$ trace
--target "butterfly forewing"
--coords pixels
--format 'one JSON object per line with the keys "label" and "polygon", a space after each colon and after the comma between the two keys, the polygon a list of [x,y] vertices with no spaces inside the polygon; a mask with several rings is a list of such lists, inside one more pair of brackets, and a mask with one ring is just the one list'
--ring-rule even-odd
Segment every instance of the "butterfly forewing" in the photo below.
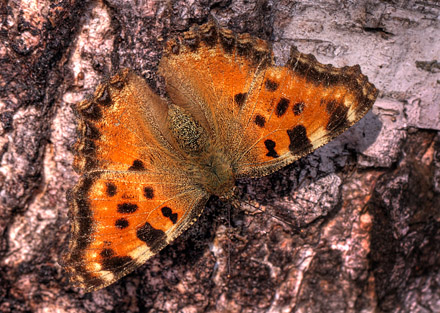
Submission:
{"label": "butterfly forewing", "polygon": [[133,270],[165,246],[189,226],[200,213],[208,197],[204,191],[194,185],[195,179],[176,149],[171,149],[171,145],[166,138],[166,131],[159,123],[165,121],[167,106],[149,88],[144,80],[127,70],[123,70],[107,83],[100,86],[92,99],[85,101],[78,105],[80,139],[77,145],[77,153],[75,160],[76,169],[83,175],[71,193],[72,235],[68,251],[64,259],[65,267],[73,282],[87,291],[98,289],[110,284]]}
{"label": "butterfly forewing", "polygon": [[257,95],[262,84],[262,79],[267,65],[271,63],[272,54],[266,42],[253,38],[248,35],[236,35],[230,31],[219,28],[212,21],[202,26],[194,28],[181,39],[173,39],[168,42],[158,72],[165,77],[168,92],[173,103],[183,106],[196,118],[201,115],[207,117],[200,121],[212,134],[212,139],[219,142],[222,148],[230,156],[240,153],[236,148],[245,149],[241,144],[243,140],[243,128],[248,122],[253,110],[251,95]]}

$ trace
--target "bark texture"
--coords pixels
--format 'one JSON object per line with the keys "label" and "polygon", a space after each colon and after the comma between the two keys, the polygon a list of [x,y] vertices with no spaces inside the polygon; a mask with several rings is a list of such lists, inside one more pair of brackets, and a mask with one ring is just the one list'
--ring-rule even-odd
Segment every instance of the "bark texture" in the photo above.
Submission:
{"label": "bark texture", "polygon": [[[436,1],[224,1],[220,0],[154,1],[2,0],[0,9],[0,312],[416,312],[440,312],[440,4]],[[163,45],[168,37],[186,30],[193,24],[206,22],[210,15],[235,32],[246,32],[272,42],[277,59],[282,65],[288,57],[290,45],[295,44],[302,52],[315,54],[319,61],[337,66],[360,64],[363,72],[381,90],[373,111],[347,132],[311,155],[268,177],[240,182],[242,208],[252,211],[255,204],[261,208],[249,215],[213,198],[199,221],[173,243],[139,269],[106,289],[86,294],[70,287],[58,261],[67,244],[69,228],[66,192],[79,179],[72,169],[72,148],[76,138],[73,105],[92,92],[99,82],[122,67],[131,67],[144,76],[157,92],[163,93],[163,85],[155,73]]]}

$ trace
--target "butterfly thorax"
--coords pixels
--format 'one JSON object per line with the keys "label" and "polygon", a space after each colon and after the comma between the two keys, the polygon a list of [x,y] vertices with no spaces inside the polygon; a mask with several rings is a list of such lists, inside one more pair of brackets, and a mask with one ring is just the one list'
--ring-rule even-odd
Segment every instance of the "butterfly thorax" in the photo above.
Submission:
{"label": "butterfly thorax", "polygon": [[173,137],[177,144],[187,156],[187,158],[190,162],[189,167],[196,177],[200,176],[198,180],[202,188],[208,193],[226,199],[232,196],[235,183],[231,162],[222,149],[221,145],[215,144],[213,140],[209,140],[209,136],[206,130],[188,113],[183,109],[175,105],[170,105],[168,113],[168,125]]}
{"label": "butterfly thorax", "polygon": [[177,144],[184,153],[190,156],[197,156],[202,152],[207,150],[207,146],[209,145],[207,133],[203,127],[188,113],[183,109],[175,105],[170,105],[168,112],[168,126]]}

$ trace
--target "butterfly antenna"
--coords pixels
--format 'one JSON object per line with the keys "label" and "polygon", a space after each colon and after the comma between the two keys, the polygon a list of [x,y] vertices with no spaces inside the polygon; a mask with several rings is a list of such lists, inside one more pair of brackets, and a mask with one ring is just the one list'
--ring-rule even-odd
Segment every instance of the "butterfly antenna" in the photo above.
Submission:
{"label": "butterfly antenna", "polygon": [[[297,229],[298,227],[285,219],[273,214],[267,210],[263,209],[262,209],[258,206],[257,206],[246,200],[242,200],[243,203],[254,208],[258,211],[262,213],[264,213],[277,220],[289,226],[294,229]],[[247,210],[241,207],[245,212]],[[256,213],[252,213],[252,215],[254,214]]]}
{"label": "butterfly antenna", "polygon": [[295,192],[295,196],[294,198],[295,200],[299,200],[309,203],[307,204],[316,205],[318,204],[316,202],[309,199],[298,196],[298,193]]}
{"label": "butterfly antenna", "polygon": [[[231,245],[231,241],[228,235],[228,247],[227,264],[227,274],[229,278],[231,274],[231,265],[230,252],[232,248]],[[231,228],[231,208],[232,207],[228,206],[228,233]]]}
{"label": "butterfly antenna", "polygon": [[348,178],[352,178],[355,173],[358,172],[358,167],[359,169],[358,163],[357,161],[353,167],[352,165],[352,167],[349,171],[347,179]]}

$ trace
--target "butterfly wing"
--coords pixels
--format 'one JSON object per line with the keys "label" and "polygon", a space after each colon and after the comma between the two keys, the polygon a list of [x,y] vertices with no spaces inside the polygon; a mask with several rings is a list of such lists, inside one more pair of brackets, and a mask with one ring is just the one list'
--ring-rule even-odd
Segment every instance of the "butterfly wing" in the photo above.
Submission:
{"label": "butterfly wing", "polygon": [[193,112],[203,112],[200,117],[193,113],[221,142],[236,171],[236,177],[247,176],[256,177],[266,175],[296,160],[328,142],[359,120],[372,107],[377,95],[377,90],[360,71],[359,66],[337,68],[319,63],[312,55],[304,55],[293,47],[290,59],[285,66],[277,66],[273,64],[272,51],[265,41],[253,38],[246,34],[236,36],[229,31],[218,27],[212,21],[202,26],[195,27],[185,34],[183,38],[169,41],[160,65],[160,73],[165,77],[169,93],[174,102]]}
{"label": "butterfly wing", "polygon": [[292,48],[290,58],[285,67],[270,66],[262,76],[262,87],[259,92],[251,97],[253,102],[249,104],[253,109],[243,135],[251,144],[247,146],[247,150],[236,159],[240,166],[237,176],[258,176],[265,175],[308,154],[327,143],[350,127],[364,116],[373,105],[377,96],[377,90],[361,72],[359,66],[337,68],[317,62],[314,56],[301,54],[296,48]]}
{"label": "butterfly wing", "polygon": [[135,169],[141,169],[145,166],[144,162],[148,162],[153,166],[161,166],[165,162],[157,156],[164,154],[168,159],[179,157],[172,148],[167,137],[167,131],[164,126],[168,108],[165,102],[152,92],[144,80],[126,68],[111,78],[109,81],[98,86],[93,97],[77,104],[79,139],[75,147],[77,153],[74,160],[74,167],[77,172],[82,173],[99,169],[124,171]]}
{"label": "butterfly wing", "polygon": [[266,42],[246,35],[240,35],[240,41],[230,30],[219,28],[212,21],[201,26],[195,26],[181,38],[172,39],[168,41],[159,66],[159,73],[165,78],[167,90],[172,102],[187,109],[211,134],[214,140],[221,140],[220,145],[229,155],[238,153],[237,148],[241,146],[243,137],[241,132],[246,121],[253,108],[245,104],[249,102],[249,96],[253,93],[257,94],[261,84],[261,76],[264,72],[267,65],[271,63],[272,54]]}
{"label": "butterfly wing", "polygon": [[144,80],[127,70],[111,78],[109,82],[98,87],[94,97],[78,104],[80,138],[76,148],[75,167],[83,175],[70,194],[72,225],[72,235],[68,251],[64,258],[65,268],[74,283],[88,291],[105,287],[144,263],[149,258],[160,250],[192,224],[201,212],[208,198],[207,194],[193,184],[192,174],[186,171],[180,157],[170,146],[165,129],[159,124],[168,106],[148,88]]}

